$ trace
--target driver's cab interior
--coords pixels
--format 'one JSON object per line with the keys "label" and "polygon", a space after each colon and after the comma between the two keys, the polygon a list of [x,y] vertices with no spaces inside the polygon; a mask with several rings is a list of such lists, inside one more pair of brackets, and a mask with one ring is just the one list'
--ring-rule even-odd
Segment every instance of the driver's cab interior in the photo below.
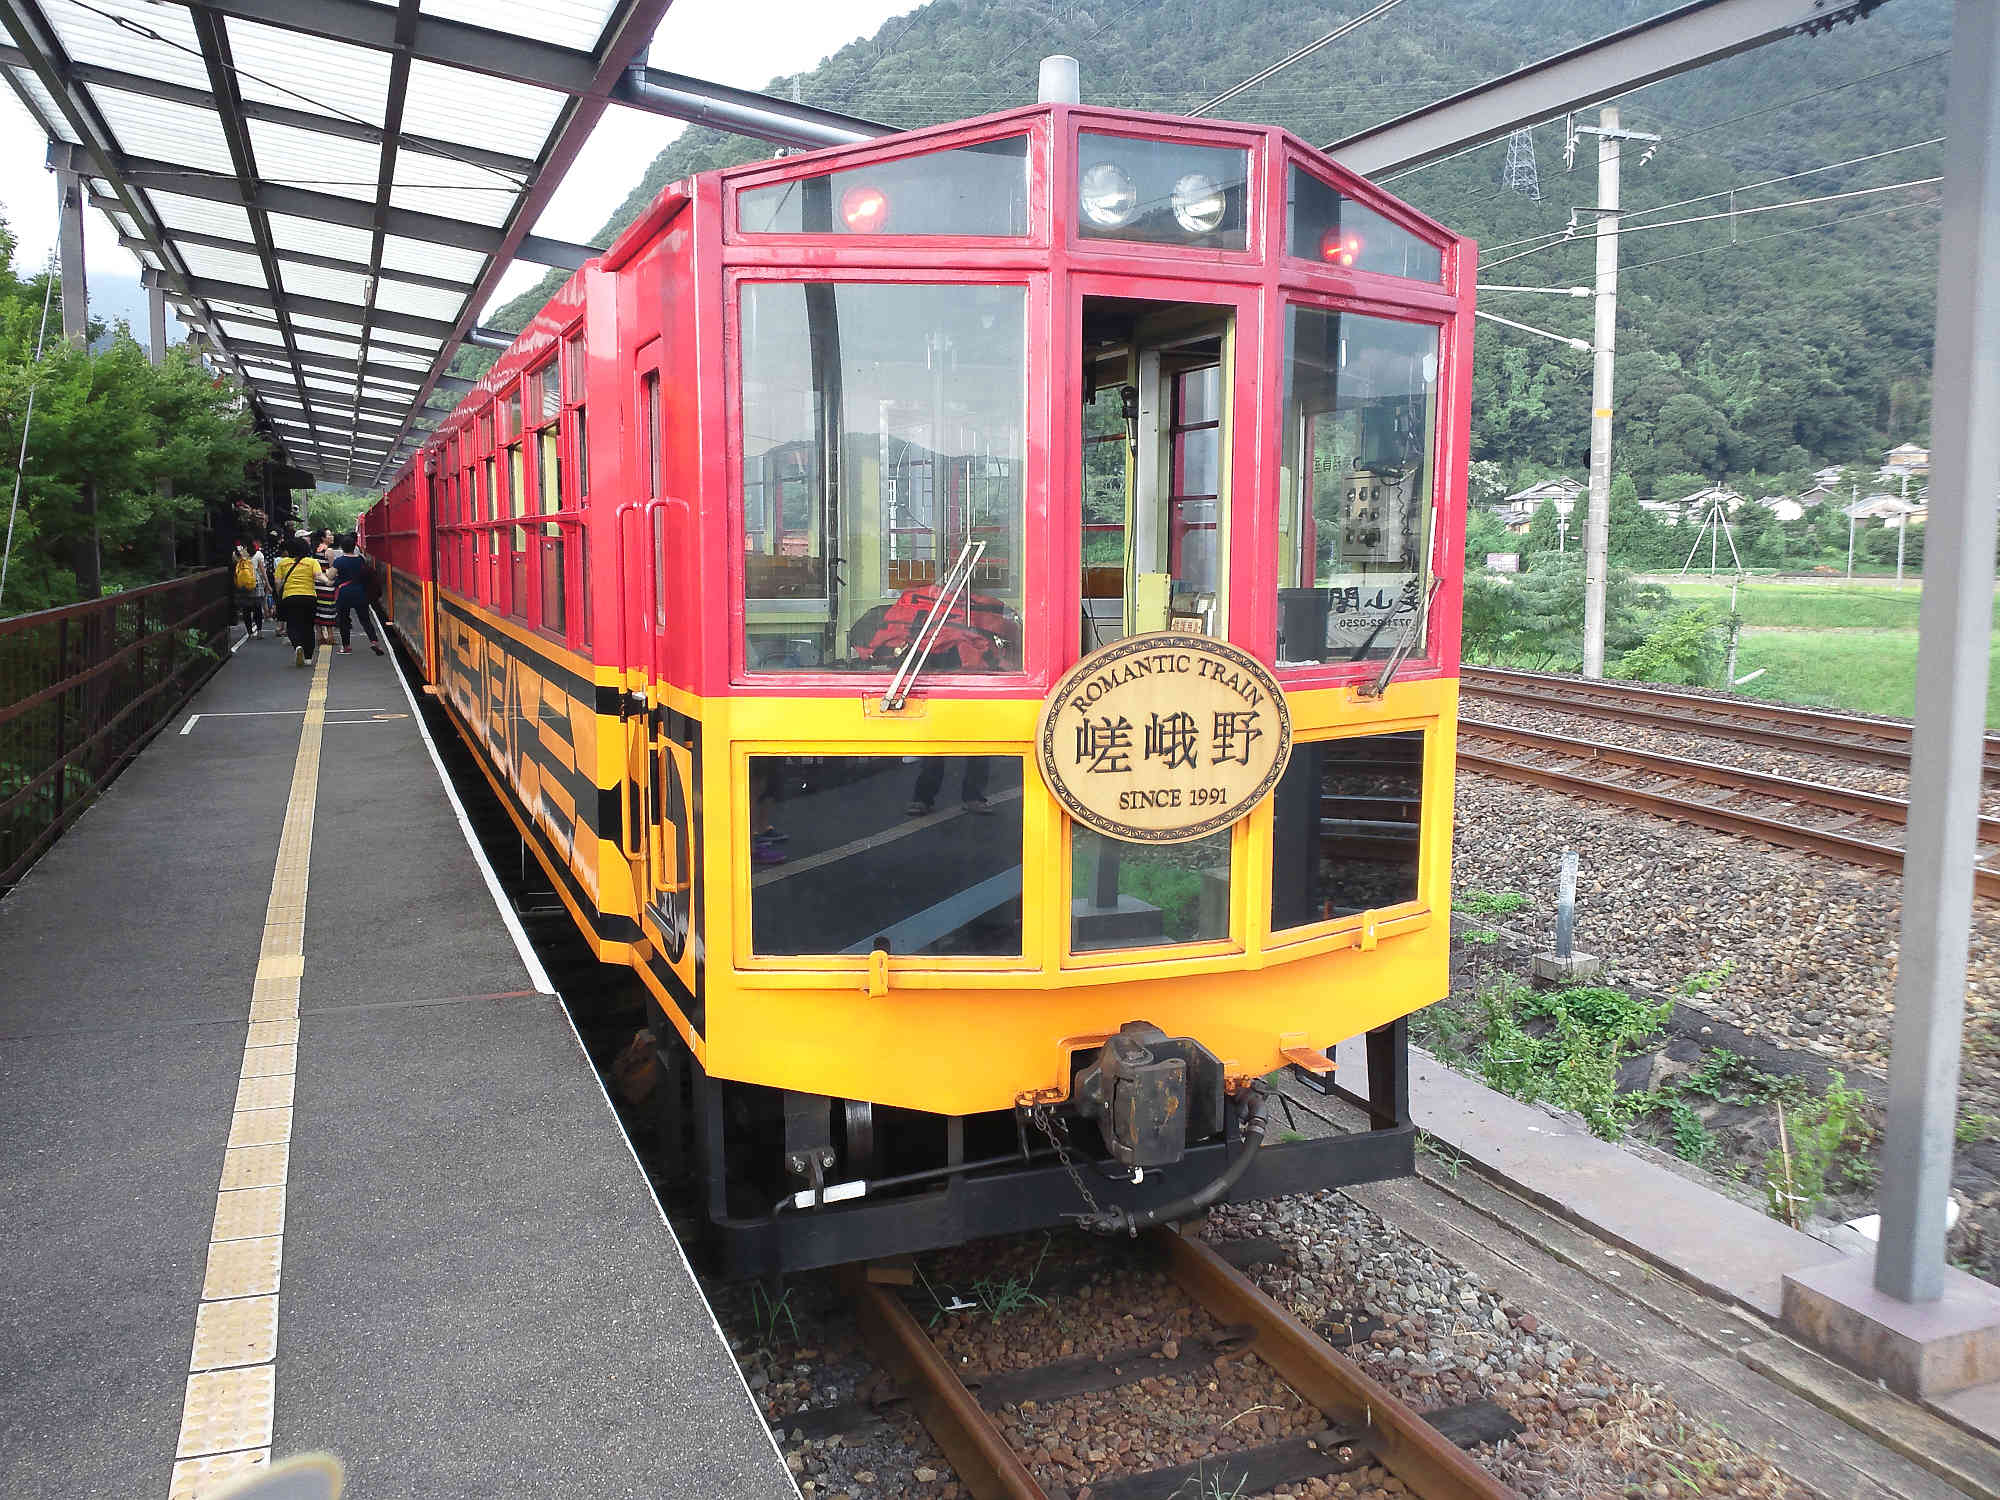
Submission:
{"label": "driver's cab interior", "polygon": [[1220,637],[1227,633],[1232,371],[1235,351],[1233,312],[1213,305],[1092,296],[1083,303],[1082,649],[1086,653],[1125,635],[1168,629]]}

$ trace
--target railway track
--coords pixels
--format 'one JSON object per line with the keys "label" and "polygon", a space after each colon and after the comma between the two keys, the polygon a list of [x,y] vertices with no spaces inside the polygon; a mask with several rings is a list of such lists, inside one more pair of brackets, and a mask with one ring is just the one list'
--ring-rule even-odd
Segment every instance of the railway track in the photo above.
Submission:
{"label": "railway track", "polygon": [[[1460,673],[1464,692],[1494,699],[1585,714],[1645,726],[1723,738],[1810,755],[1908,771],[1912,728],[1909,721],[1871,718],[1752,699],[1722,699],[1639,684],[1590,681],[1565,676],[1485,667],[1464,667]],[[1985,775],[2000,781],[2000,736],[1988,735],[1985,742]]]}
{"label": "railway track", "polygon": [[[1900,840],[1909,809],[1902,799],[1749,770],[1460,717],[1457,759],[1461,767],[1506,779],[1624,806],[1846,861],[1900,873],[1904,862]],[[1975,873],[1975,890],[1987,899],[2000,899],[2000,819],[1980,818],[1980,864]]]}
{"label": "railway track", "polygon": [[1025,1411],[1086,1394],[1145,1384],[1149,1392],[1202,1381],[1218,1360],[1257,1359],[1325,1419],[1309,1434],[1155,1470],[1094,1475],[1086,1484],[1092,1500],[1153,1500],[1173,1494],[1256,1495],[1286,1485],[1380,1465],[1422,1500],[1515,1500],[1514,1493],[1480,1467],[1460,1446],[1500,1440],[1521,1430],[1504,1408],[1484,1401],[1421,1415],[1268,1297],[1224,1257],[1199,1239],[1162,1229],[1149,1232],[1145,1242],[1176,1286],[1220,1325],[1221,1333],[1210,1340],[1188,1339],[989,1375],[968,1386],[892,1286],[873,1283],[863,1267],[851,1267],[846,1283],[862,1332],[878,1364],[891,1374],[975,1500],[1060,1500],[1071,1491],[1043,1486],[994,1413]]}

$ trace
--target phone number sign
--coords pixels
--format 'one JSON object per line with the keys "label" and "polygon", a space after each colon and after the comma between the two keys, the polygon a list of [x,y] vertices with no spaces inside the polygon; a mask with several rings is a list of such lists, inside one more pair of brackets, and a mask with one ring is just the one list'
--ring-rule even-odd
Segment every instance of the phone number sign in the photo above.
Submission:
{"label": "phone number sign", "polygon": [[1186,842],[1229,826],[1254,809],[1273,790],[1289,759],[1292,735],[1288,704],[1271,672],[1252,655],[1223,641],[1177,632],[1157,632],[1126,638],[1082,659],[1063,677],[1044,704],[1037,734],[1039,768],[1051,791],[1077,821],[1118,839],[1154,843]]}

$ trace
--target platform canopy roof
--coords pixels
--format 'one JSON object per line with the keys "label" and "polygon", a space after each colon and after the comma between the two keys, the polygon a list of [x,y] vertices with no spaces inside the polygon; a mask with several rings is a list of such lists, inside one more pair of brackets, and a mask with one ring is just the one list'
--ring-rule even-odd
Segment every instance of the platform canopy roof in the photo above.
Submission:
{"label": "platform canopy roof", "polygon": [[632,64],[640,62],[669,0],[0,0],[0,72],[49,136],[51,164],[75,173],[145,268],[141,275],[209,336],[222,363],[241,376],[291,462],[331,481],[375,484],[425,424],[429,392],[458,386],[443,374],[512,260],[574,269],[592,250],[532,234],[536,218]]}

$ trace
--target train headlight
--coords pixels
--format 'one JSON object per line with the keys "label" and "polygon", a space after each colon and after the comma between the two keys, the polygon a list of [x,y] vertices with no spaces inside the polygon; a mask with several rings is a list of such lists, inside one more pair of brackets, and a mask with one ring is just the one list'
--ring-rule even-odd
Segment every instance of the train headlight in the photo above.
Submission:
{"label": "train headlight", "polygon": [[1222,221],[1227,210],[1227,200],[1223,186],[1216,178],[1205,173],[1194,172],[1183,175],[1175,183],[1171,197],[1171,204],[1174,215],[1181,228],[1191,234],[1205,234],[1215,229]]}
{"label": "train headlight", "polygon": [[1079,199],[1082,212],[1094,227],[1106,230],[1118,229],[1132,222],[1138,207],[1138,191],[1131,176],[1114,163],[1101,162],[1087,168],[1082,174],[1079,185]]}

